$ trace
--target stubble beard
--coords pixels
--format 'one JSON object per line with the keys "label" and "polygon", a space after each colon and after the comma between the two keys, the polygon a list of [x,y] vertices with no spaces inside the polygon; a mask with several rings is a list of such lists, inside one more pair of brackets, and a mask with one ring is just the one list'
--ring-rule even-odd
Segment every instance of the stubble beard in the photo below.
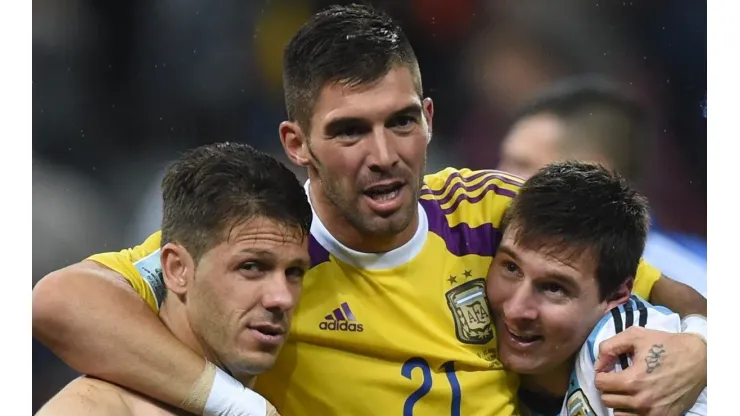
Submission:
{"label": "stubble beard", "polygon": [[[346,198],[347,192],[342,192],[341,184],[326,175],[319,175],[322,181],[321,186],[326,197],[338,210],[341,216],[359,233],[368,237],[385,238],[393,237],[407,229],[412,223],[424,178],[420,176],[416,185],[412,190],[412,199],[407,202],[396,212],[384,218],[360,209],[362,194],[358,194],[355,198],[350,199]],[[413,186],[410,182],[407,186]]]}
{"label": "stubble beard", "polygon": [[[391,238],[407,229],[412,222],[424,181],[424,174],[426,167],[426,154],[421,170],[418,174],[416,186],[412,191],[413,196],[410,202],[401,207],[401,209],[387,218],[382,218],[376,215],[363,213],[360,209],[360,199],[364,197],[361,193],[351,198],[345,197],[351,192],[342,192],[341,180],[337,180],[326,170],[309,145],[309,152],[313,160],[313,168],[317,173],[324,196],[335,206],[344,220],[360,234],[372,238]],[[411,185],[412,181],[407,184]]]}

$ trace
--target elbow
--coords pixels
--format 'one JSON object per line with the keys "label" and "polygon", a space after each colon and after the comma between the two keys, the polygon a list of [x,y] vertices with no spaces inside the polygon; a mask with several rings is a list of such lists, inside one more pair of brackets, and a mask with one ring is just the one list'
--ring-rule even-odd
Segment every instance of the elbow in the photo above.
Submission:
{"label": "elbow", "polygon": [[684,317],[691,314],[698,314],[706,316],[707,312],[707,299],[698,292],[689,286],[673,280],[666,276],[662,276],[654,285],[650,298],[651,303],[664,306]]}
{"label": "elbow", "polygon": [[70,288],[74,276],[69,267],[51,273],[40,280],[35,286],[32,292],[32,326],[33,336],[46,345],[61,334],[62,328],[68,314],[73,293]]}

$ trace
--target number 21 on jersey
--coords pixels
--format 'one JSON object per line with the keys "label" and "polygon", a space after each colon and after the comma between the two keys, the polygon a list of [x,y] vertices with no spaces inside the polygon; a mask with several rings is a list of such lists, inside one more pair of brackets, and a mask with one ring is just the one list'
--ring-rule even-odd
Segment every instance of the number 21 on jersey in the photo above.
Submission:
{"label": "number 21 on jersey", "polygon": [[[418,380],[418,376],[414,378],[414,373],[418,374],[419,371],[413,371],[417,369],[421,370],[421,385],[406,399],[403,409],[403,416],[413,416],[413,409],[416,403],[431,391],[432,387],[432,371],[427,361],[420,357],[415,357],[406,361],[403,365],[400,373],[409,380]],[[454,361],[447,361],[439,368],[445,372],[452,394],[450,409],[450,416],[460,416],[461,400],[461,388],[455,373],[454,365]]]}

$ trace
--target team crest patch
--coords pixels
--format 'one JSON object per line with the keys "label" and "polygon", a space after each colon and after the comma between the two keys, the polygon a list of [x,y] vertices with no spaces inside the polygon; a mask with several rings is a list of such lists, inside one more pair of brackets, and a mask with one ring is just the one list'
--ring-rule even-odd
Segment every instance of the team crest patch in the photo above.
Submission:
{"label": "team crest patch", "polygon": [[591,407],[588,399],[581,389],[577,389],[570,394],[567,400],[567,411],[568,416],[596,416],[596,414]]}
{"label": "team crest patch", "polygon": [[142,278],[149,286],[157,302],[158,307],[160,307],[166,295],[167,289],[164,283],[160,259],[160,249],[158,249],[145,257],[134,263],[134,266]]}
{"label": "team crest patch", "polygon": [[485,279],[479,278],[477,279],[468,281],[446,292],[446,296],[447,304],[452,314],[453,320],[455,324],[456,335],[459,341],[468,344],[486,344],[494,338],[493,325],[487,301],[485,295]]}

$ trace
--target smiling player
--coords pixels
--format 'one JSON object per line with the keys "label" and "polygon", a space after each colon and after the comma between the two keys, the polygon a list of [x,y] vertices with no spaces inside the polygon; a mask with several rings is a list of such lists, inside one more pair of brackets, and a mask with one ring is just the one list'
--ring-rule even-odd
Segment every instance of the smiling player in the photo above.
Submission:
{"label": "smiling player", "polygon": [[[425,414],[516,415],[518,377],[504,370],[497,355],[494,326],[486,309],[485,276],[500,242],[500,220],[523,182],[503,172],[448,169],[424,176],[427,145],[431,139],[434,108],[431,98],[424,98],[420,71],[413,49],[401,28],[385,15],[363,6],[333,6],[313,16],[286,45],[283,76],[288,119],[278,127],[282,144],[291,161],[307,169],[309,180],[306,186],[314,213],[309,248],[313,266],[304,279],[304,297],[295,314],[291,334],[273,369],[258,378],[255,388],[285,414],[418,415]],[[35,287],[34,323],[36,334],[77,370],[102,375],[115,382],[178,405],[189,394],[202,369],[201,361],[176,346],[153,314],[161,302],[158,276],[132,268],[130,259],[121,258],[111,267],[130,288],[99,281],[82,265],[51,276]],[[634,290],[643,297],[657,296],[689,312],[705,308],[702,296],[661,276],[658,270],[644,264],[638,271]],[[700,380],[657,379],[650,389],[656,399],[688,390]],[[689,345],[698,356],[706,353],[706,345],[691,335],[677,334],[664,341],[668,346]],[[706,372],[706,364],[677,360],[674,364],[689,376]],[[100,315],[95,321],[86,320],[75,310],[80,306]],[[131,288],[148,301],[152,311],[142,309]],[[338,330],[348,323],[363,331]],[[82,336],[92,341],[81,346],[74,341]],[[112,367],[110,357],[129,365]],[[224,411],[206,414],[243,414]],[[654,331],[646,339],[663,335]]]}

